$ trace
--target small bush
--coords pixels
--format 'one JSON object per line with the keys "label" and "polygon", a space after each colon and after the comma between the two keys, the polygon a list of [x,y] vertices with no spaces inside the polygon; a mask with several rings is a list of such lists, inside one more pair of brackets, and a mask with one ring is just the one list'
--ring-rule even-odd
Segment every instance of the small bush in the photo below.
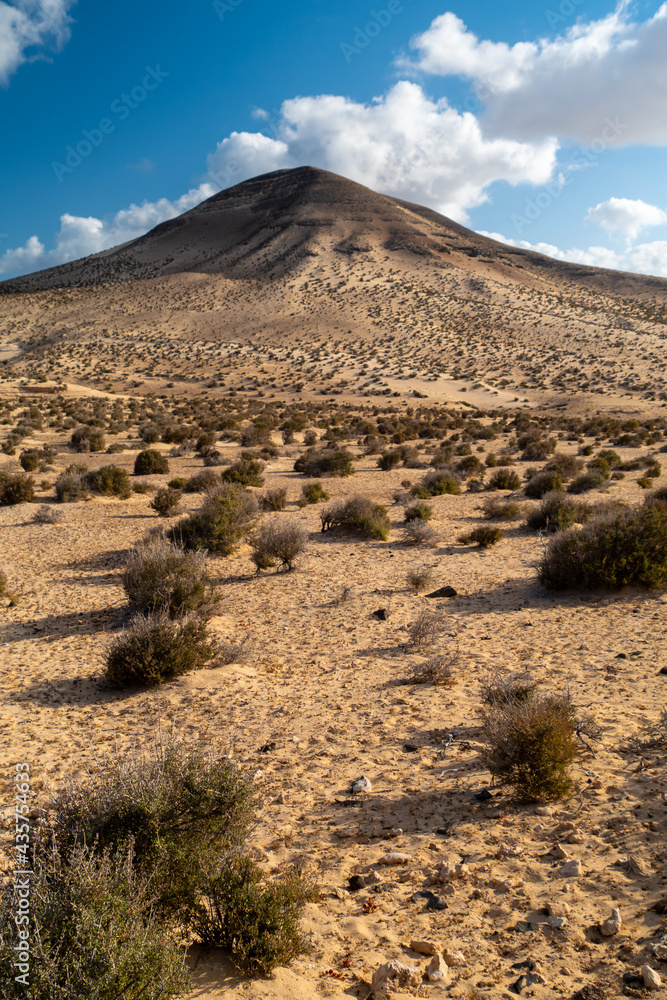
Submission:
{"label": "small bush", "polygon": [[[171,480],[167,484],[169,488],[176,490],[191,492],[188,490],[186,490],[189,480],[184,477],[176,477]],[[214,479],[215,482],[215,476]]]}
{"label": "small bush", "polygon": [[52,464],[55,456],[49,449],[30,449],[21,453],[19,457],[19,461],[23,470],[27,472],[39,470],[44,471],[47,465]]}
{"label": "small bush", "polygon": [[536,683],[528,672],[517,674],[503,675],[498,670],[488,676],[482,685],[481,696],[483,703],[490,706],[518,703],[528,701],[533,697],[536,687]]}
{"label": "small bush", "polygon": [[147,449],[139,453],[136,457],[134,465],[134,475],[168,474],[169,470],[169,464],[167,458],[157,450],[153,449]]}
{"label": "small bush", "polygon": [[208,570],[205,553],[201,551],[186,551],[161,537],[153,535],[138,544],[129,554],[122,575],[122,583],[129,600],[134,607],[144,612],[165,611],[173,618],[187,612],[201,612],[215,613],[218,605],[218,596]]}
{"label": "small bush", "polygon": [[95,428],[88,426],[77,428],[72,434],[70,443],[73,449],[79,453],[96,452],[102,452],[105,448],[105,439],[103,433],[99,428]]}
{"label": "small bush", "polygon": [[347,477],[354,473],[353,455],[345,449],[336,449],[326,450],[310,449],[294,461],[294,470],[312,478],[323,476],[338,477]]}
{"label": "small bush", "polygon": [[127,450],[126,446],[122,444],[117,442],[109,446],[106,450],[106,454],[112,455],[121,453]]}
{"label": "small bush", "polygon": [[129,475],[125,470],[112,464],[86,474],[85,483],[88,488],[105,496],[112,496],[121,499],[128,499],[132,494],[132,486]]}
{"label": "small bush", "polygon": [[31,477],[21,474],[13,475],[4,473],[0,473],[0,506],[9,506],[24,503],[30,503],[35,502],[34,481]]}
{"label": "small bush", "polygon": [[485,765],[497,779],[512,786],[519,800],[523,802],[539,802],[562,798],[572,790],[574,783],[568,772],[577,755],[575,712],[568,698],[555,696],[494,704],[483,713],[481,734],[485,747],[481,754]]}
{"label": "small bush", "polygon": [[149,505],[159,516],[168,517],[176,514],[180,505],[182,497],[182,492],[177,489],[173,489],[169,487],[163,487],[158,490]]}
{"label": "small bush", "polygon": [[240,541],[253,527],[258,513],[257,499],[241,487],[230,484],[226,484],[208,493],[200,510],[189,517],[177,523],[169,532],[169,538],[189,549],[205,549],[215,555],[226,556],[232,554]]}
{"label": "small bush", "polygon": [[568,530],[574,523],[583,523],[590,518],[592,510],[589,506],[571,499],[562,492],[552,492],[544,495],[539,506],[531,512],[527,520],[528,527],[535,530],[546,530],[552,533]]}
{"label": "small bush", "polygon": [[481,548],[488,548],[498,543],[504,536],[502,529],[488,526],[481,526],[464,535],[459,536],[457,540],[463,544],[476,544]]}
{"label": "small bush", "polygon": [[667,505],[660,503],[650,503],[639,510],[614,513],[596,519],[579,531],[571,531],[559,534],[550,542],[539,569],[540,580],[545,587],[557,590],[581,586],[591,588],[600,586],[615,589],[632,584],[641,584],[651,588],[659,588],[667,585]]}
{"label": "small bush", "polygon": [[279,569],[287,572],[293,571],[295,559],[305,550],[308,539],[308,532],[301,523],[280,520],[267,523],[261,529],[259,533],[252,543],[253,551],[251,557],[258,571],[279,564]]}
{"label": "small bush", "polygon": [[429,521],[433,516],[433,508],[425,502],[419,502],[407,508],[404,513],[404,519],[406,523],[414,520]]}
{"label": "small bush", "polygon": [[416,519],[409,522],[405,525],[405,543],[412,545],[423,545],[429,547],[434,547],[437,543],[437,536],[436,531],[425,521]]}
{"label": "small bush", "polygon": [[266,511],[284,511],[286,506],[287,490],[284,488],[277,488],[266,492],[260,499],[261,508]]}
{"label": "small bush", "polygon": [[604,484],[606,477],[599,472],[587,472],[579,475],[568,485],[567,492],[571,494],[580,494],[600,487]]}
{"label": "small bush", "polygon": [[44,504],[39,507],[32,517],[32,523],[38,524],[49,525],[60,523],[62,519],[62,515],[60,511],[49,505]]}
{"label": "small bush", "polygon": [[219,477],[215,473],[208,469],[204,469],[187,480],[183,488],[185,493],[205,492],[214,488],[219,485],[220,481]]}
{"label": "small bush", "polygon": [[223,482],[245,486],[250,486],[259,487],[263,485],[264,481],[262,474],[264,467],[262,463],[254,459],[241,459],[232,465],[221,474]]}
{"label": "small bush", "polygon": [[525,514],[525,506],[519,503],[512,501],[503,501],[492,498],[488,498],[484,501],[483,508],[483,516],[488,520],[493,520],[512,521],[520,519]]}
{"label": "small bush", "polygon": [[326,501],[330,499],[329,495],[323,488],[321,482],[316,482],[307,484],[302,487],[302,495],[307,504],[316,504],[322,501]]}
{"label": "small bush", "polygon": [[408,627],[408,645],[414,649],[429,648],[440,638],[445,627],[445,623],[441,614],[425,608]]}
{"label": "small bush", "polygon": [[406,581],[408,585],[415,593],[419,593],[432,585],[433,579],[433,569],[424,567],[416,570],[410,570],[406,575]]}
{"label": "small bush", "polygon": [[654,490],[651,494],[648,495],[645,501],[645,505],[663,503],[667,503],[667,485]]}
{"label": "small bush", "polygon": [[432,656],[424,663],[417,666],[413,675],[410,679],[411,684],[429,684],[433,686],[453,686],[455,682],[455,670],[460,661],[460,655],[457,649],[456,651],[437,654]]}
{"label": "small bush", "polygon": [[461,486],[453,474],[449,471],[440,469],[434,471],[426,476],[422,483],[417,488],[413,487],[412,491],[414,495],[424,499],[430,496],[449,495],[461,495]]}
{"label": "small bush", "polygon": [[387,539],[391,524],[385,507],[374,503],[365,496],[357,495],[344,502],[333,504],[326,508],[321,515],[322,531],[326,531],[336,527],[342,527],[357,531],[368,537],[375,537],[383,540]]}
{"label": "small bush", "polygon": [[569,479],[582,470],[583,464],[582,460],[572,455],[557,453],[553,457],[547,464],[545,468],[546,471],[554,471],[558,473],[563,480]]}
{"label": "small bush", "polygon": [[69,466],[66,470],[57,477],[54,486],[56,497],[59,502],[66,503],[76,502],[83,499],[87,496],[85,468],[78,466]]}
{"label": "small bush", "polygon": [[146,495],[150,493],[155,492],[156,488],[155,486],[145,481],[140,481],[132,484],[132,492],[139,495]]}
{"label": "small bush", "polygon": [[531,477],[524,487],[525,496],[535,499],[540,499],[547,493],[552,492],[563,491],[563,479],[559,472],[554,470],[539,472]]}
{"label": "small bush", "polygon": [[106,677],[114,687],[123,688],[133,685],[155,686],[194,670],[200,669],[215,658],[217,651],[215,642],[208,634],[206,625],[201,619],[184,617],[173,621],[165,611],[136,616],[127,631],[112,642],[106,657]]}

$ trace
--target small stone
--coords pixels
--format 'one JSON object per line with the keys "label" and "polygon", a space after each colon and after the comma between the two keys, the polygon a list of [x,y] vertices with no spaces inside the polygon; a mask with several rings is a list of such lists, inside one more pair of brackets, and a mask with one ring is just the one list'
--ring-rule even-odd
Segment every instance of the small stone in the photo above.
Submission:
{"label": "small stone", "polygon": [[551,807],[545,806],[540,806],[535,808],[535,815],[544,816],[553,816],[554,811]]}
{"label": "small stone", "polygon": [[426,968],[426,976],[430,982],[438,982],[443,983],[449,978],[449,968],[442,954],[438,952],[436,952]]}
{"label": "small stone", "polygon": [[628,869],[634,874],[641,876],[648,876],[654,874],[651,868],[643,861],[635,855],[631,855],[628,859],[627,864]]}
{"label": "small stone", "polygon": [[443,956],[445,961],[449,967],[459,967],[466,964],[466,958],[462,951],[454,951],[454,952],[444,949]]}
{"label": "small stone", "polygon": [[549,916],[547,920],[547,924],[551,927],[555,929],[562,929],[567,923],[567,917],[561,917]]}
{"label": "small stone", "polygon": [[552,854],[556,857],[560,859],[565,859],[570,857],[569,853],[561,843],[557,843],[552,850]]}
{"label": "small stone", "polygon": [[546,909],[549,916],[556,917],[566,917],[570,915],[570,906],[564,902],[551,902],[547,904]]}
{"label": "small stone", "polygon": [[361,776],[360,778],[354,781],[351,785],[350,790],[353,794],[370,793],[372,789],[372,782],[365,776]]}
{"label": "small stone", "polygon": [[579,829],[575,829],[567,838],[567,842],[571,844],[581,844],[584,840],[584,836],[583,832]]}
{"label": "small stone", "polygon": [[557,874],[562,877],[575,877],[580,875],[582,870],[582,862],[577,859],[573,859],[568,861],[558,870]]}
{"label": "small stone", "polygon": [[619,908],[614,906],[610,917],[600,924],[600,933],[607,938],[618,934],[622,927],[622,921]]}
{"label": "small stone", "polygon": [[400,852],[388,852],[379,859],[378,864],[388,865],[393,866],[406,864],[413,860],[413,856],[409,854]]}
{"label": "small stone", "polygon": [[389,616],[389,612],[386,608],[382,608],[373,612],[373,617],[379,620],[384,621],[388,620]]}
{"label": "small stone", "polygon": [[424,955],[433,956],[441,950],[441,946],[435,942],[427,941],[413,940],[410,944],[410,949]]}
{"label": "small stone", "polygon": [[433,592],[426,595],[429,598],[434,598],[445,597],[450,598],[458,596],[458,592],[454,588],[450,586],[445,586]]}
{"label": "small stone", "polygon": [[661,976],[648,965],[643,965],[640,970],[643,981],[646,988],[652,990],[659,989],[662,984]]}
{"label": "small stone", "polygon": [[421,890],[411,897],[413,902],[418,902],[423,899],[427,900],[426,910],[443,910],[448,908],[448,904],[442,896],[439,896],[429,890]]}
{"label": "small stone", "polygon": [[405,965],[396,960],[384,964],[377,969],[373,975],[371,987],[373,995],[377,998],[384,998],[391,994],[394,988],[403,989],[415,989],[421,985],[422,979],[421,971],[417,968]]}
{"label": "small stone", "polygon": [[437,877],[443,882],[465,877],[469,872],[469,867],[463,863],[452,864],[448,862],[442,862],[437,868]]}

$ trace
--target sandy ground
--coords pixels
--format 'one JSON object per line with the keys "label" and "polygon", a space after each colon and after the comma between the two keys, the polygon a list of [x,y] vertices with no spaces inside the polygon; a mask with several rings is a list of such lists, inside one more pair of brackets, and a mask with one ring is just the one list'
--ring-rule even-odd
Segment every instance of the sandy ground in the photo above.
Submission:
{"label": "sandy ground", "polygon": [[[664,850],[667,752],[627,753],[627,740],[658,719],[665,702],[667,596],[643,591],[550,595],[538,585],[536,573],[544,542],[521,525],[507,525],[504,541],[486,552],[456,543],[459,533],[480,522],[480,494],[433,498],[438,547],[419,551],[403,544],[402,509],[391,497],[404,477],[417,482],[419,470],[378,471],[373,457],[360,457],[354,477],[325,483],[334,500],[362,492],[389,507],[393,527],[387,543],[320,533],[319,507],[296,508],[304,478],[290,471],[298,446],[268,464],[265,488],[287,487],[288,510],[267,516],[303,520],[311,537],[295,573],[254,576],[247,545],[228,559],[214,560],[225,602],[212,628],[225,639],[248,637],[248,661],[203,671],[152,690],[111,691],[103,679],[103,655],[109,641],[127,622],[127,602],[119,579],[125,551],[157,522],[146,496],[61,505],[62,524],[34,525],[32,505],[0,508],[2,562],[17,604],[0,608],[3,676],[0,745],[3,760],[9,763],[30,762],[36,808],[69,776],[81,776],[108,753],[148,745],[160,727],[187,740],[203,738],[255,774],[264,798],[252,845],[269,873],[289,863],[304,866],[322,885],[322,898],[307,907],[305,925],[311,936],[312,952],[264,981],[239,978],[222,954],[196,950],[191,953],[195,999],[304,1000],[319,996],[367,997],[372,972],[394,957],[424,970],[429,959],[409,947],[418,938],[464,953],[446,985],[424,984],[422,997],[516,996],[508,988],[523,972],[512,965],[533,959],[541,981],[523,990],[524,997],[570,996],[587,983],[601,982],[620,995],[623,975],[647,962],[665,975],[667,966],[651,953],[666,921],[650,908],[667,890]],[[479,760],[478,718],[480,686],[493,670],[530,671],[542,691],[569,691],[577,707],[594,714],[602,740],[582,749],[575,770],[579,792],[550,807],[516,807],[500,787],[487,802],[474,797],[491,783]],[[454,687],[405,684],[425,656],[408,651],[406,628],[425,606],[440,608],[446,625],[439,649],[459,650]],[[434,568],[433,587],[454,586],[459,596],[438,601],[413,594],[405,582],[406,572],[421,565]],[[156,486],[201,468],[201,459],[170,459],[170,475],[149,477]],[[619,936],[603,938],[595,927],[618,905],[625,924]],[[448,909],[432,912],[412,895],[429,886],[445,897]],[[613,487],[613,495],[637,504],[644,499],[632,476]],[[360,892],[348,892],[348,876],[373,872],[378,881]],[[351,782],[363,774],[372,781],[372,792],[354,799],[347,794]],[[442,862],[466,866],[439,885],[431,879]],[[580,876],[565,878],[558,871],[569,857],[583,862]],[[547,906],[568,917],[562,928],[549,926]],[[402,865],[383,865],[382,856],[397,851],[407,856]],[[131,469],[135,451],[111,459]],[[186,494],[183,511],[196,509],[201,498]],[[90,468],[108,463],[108,456],[87,456]],[[372,614],[382,607],[389,612],[385,622]],[[58,468],[75,459],[61,453]]]}

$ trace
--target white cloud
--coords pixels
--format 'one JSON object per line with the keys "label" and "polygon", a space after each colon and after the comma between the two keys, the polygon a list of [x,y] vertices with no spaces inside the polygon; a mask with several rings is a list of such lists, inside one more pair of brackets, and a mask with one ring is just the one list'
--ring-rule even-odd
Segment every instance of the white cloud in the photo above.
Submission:
{"label": "white cloud", "polygon": [[174,201],[163,198],[155,202],[145,202],[141,205],[132,204],[128,209],[121,210],[107,221],[92,217],[79,217],[66,213],[62,215],[54,249],[47,251],[36,236],[31,236],[24,247],[7,250],[0,259],[0,274],[15,275],[46,268],[77,259],[129,241],[142,235],[161,222],[174,218],[195,206],[215,193],[215,188],[208,183],[204,183]]}
{"label": "white cloud", "polygon": [[656,241],[629,247],[623,252],[617,252],[606,247],[592,246],[586,249],[571,248],[567,250],[563,250],[553,245],[542,242],[533,244],[527,241],[513,239],[498,233],[480,231],[480,235],[486,236],[510,246],[532,251],[566,262],[662,277],[667,277],[667,241]]}
{"label": "white cloud", "polygon": [[657,206],[650,205],[641,200],[634,200],[613,197],[608,200],[590,208],[586,216],[587,220],[596,223],[610,233],[620,233],[633,242],[643,229],[662,225],[667,223],[667,214]]}
{"label": "white cloud", "polygon": [[413,39],[411,45],[418,55],[410,65],[413,69],[446,76],[457,75],[469,78],[487,109],[482,123],[494,133],[526,140],[551,134],[589,143],[600,137],[609,119],[621,123],[617,146],[639,143],[667,145],[667,117],[664,112],[667,101],[667,3],[663,3],[652,17],[642,23],[630,20],[627,0],[623,0],[614,12],[601,20],[575,24],[559,37],[509,45],[503,42],[480,41],[455,14],[447,13],[436,18],[427,31]]}
{"label": "white cloud", "polygon": [[47,48],[58,51],[70,38],[68,11],[77,0],[17,0],[14,4],[0,2],[0,84],[6,85],[10,77],[20,65],[34,58],[33,50]]}
{"label": "white cloud", "polygon": [[495,182],[541,184],[549,181],[556,162],[557,142],[550,138],[531,143],[484,136],[474,115],[455,111],[446,100],[432,101],[416,83],[401,80],[383,97],[365,105],[334,95],[294,98],[283,103],[280,116],[272,123],[273,139],[260,133],[231,133],[209,158],[209,178],[225,186],[263,172],[306,164],[318,166],[353,179],[381,192],[428,205],[461,222],[467,221],[467,211],[488,200],[487,188]]}

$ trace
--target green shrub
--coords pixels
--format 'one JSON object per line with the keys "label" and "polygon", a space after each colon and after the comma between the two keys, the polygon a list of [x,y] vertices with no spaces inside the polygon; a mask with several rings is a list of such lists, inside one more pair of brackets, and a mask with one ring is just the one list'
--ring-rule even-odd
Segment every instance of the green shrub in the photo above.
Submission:
{"label": "green shrub", "polygon": [[136,878],[130,845],[117,852],[95,852],[80,846],[64,859],[55,846],[34,862],[30,884],[30,915],[31,925],[29,974],[25,984],[17,980],[16,954],[22,944],[14,918],[19,906],[11,885],[4,886],[0,898],[0,992],[5,1000],[46,1000],[52,998],[94,998],[98,1000],[111,1000],[141,996],[142,1000],[166,1000],[187,995],[191,989],[185,962],[185,953],[169,931],[153,918],[151,894],[144,881]]}
{"label": "green shrub", "polygon": [[159,515],[165,517],[174,516],[177,512],[182,498],[182,494],[180,490],[167,487],[159,488],[149,505]]}
{"label": "green shrub", "polygon": [[402,463],[402,454],[400,449],[396,449],[394,450],[385,452],[380,455],[377,460],[377,467],[383,471],[389,471]]}
{"label": "green shrub", "polygon": [[216,657],[216,643],[208,634],[205,622],[198,618],[184,617],[178,620],[171,619],[165,610],[136,616],[127,630],[112,642],[106,656],[106,678],[114,687],[123,688],[133,685],[155,686],[186,673],[203,667]]}
{"label": "green shrub", "polygon": [[208,571],[206,556],[203,551],[185,551],[158,535],[152,535],[141,542],[129,553],[122,576],[122,583],[129,600],[134,607],[144,612],[165,611],[173,618],[186,612],[215,613],[218,605],[218,595]]}
{"label": "green shrub", "polygon": [[280,570],[291,572],[297,557],[305,550],[308,539],[308,532],[302,524],[296,522],[279,520],[269,522],[263,526],[252,543],[253,552],[251,557],[258,570],[269,568],[278,564]]}
{"label": "green shrub", "polygon": [[580,503],[557,491],[545,494],[542,499],[540,505],[531,512],[527,520],[528,527],[535,530],[546,530],[553,533],[570,529],[574,523],[583,523],[591,518],[592,508],[585,504]]}
{"label": "green shrub", "polygon": [[545,467],[545,471],[555,471],[561,476],[563,480],[570,479],[583,469],[583,462],[575,456],[566,454],[556,453]]}
{"label": "green shrub", "polygon": [[284,511],[286,506],[287,490],[284,488],[278,488],[266,491],[260,499],[260,504],[263,510],[270,511]]}
{"label": "green shrub", "polygon": [[139,453],[136,457],[134,465],[134,475],[168,474],[169,470],[169,464],[167,458],[158,451],[154,449],[147,449]]}
{"label": "green shrub", "polygon": [[521,479],[516,471],[505,467],[501,467],[491,477],[486,486],[486,490],[518,490],[521,486]]}
{"label": "green shrub", "polygon": [[106,454],[118,454],[124,452],[128,447],[120,443],[116,442],[109,446],[106,450]]}
{"label": "green shrub", "polygon": [[36,450],[28,450],[21,453],[19,457],[19,461],[24,471],[27,472],[35,471],[39,468],[40,462],[39,452]]}
{"label": "green shrub", "polygon": [[502,529],[488,526],[481,526],[466,534],[459,536],[457,540],[463,544],[476,544],[482,548],[488,548],[498,543],[504,536]]}
{"label": "green shrub", "polygon": [[493,520],[512,521],[520,519],[523,516],[526,506],[514,501],[504,501],[492,498],[488,498],[484,501],[483,508],[483,516],[488,520]]}
{"label": "green shrub", "polygon": [[105,440],[104,435],[100,429],[89,426],[83,426],[75,430],[72,434],[70,443],[74,450],[80,453],[95,452],[102,452],[105,448]]}
{"label": "green shrub", "polygon": [[281,882],[268,882],[256,862],[248,857],[231,858],[222,870],[207,880],[203,890],[202,900],[193,907],[191,926],[198,939],[206,946],[228,949],[236,965],[246,973],[268,975],[275,967],[286,965],[296,956],[308,950],[307,942],[300,929],[299,920],[306,903],[319,897],[319,890],[309,883],[295,870],[283,876]]}
{"label": "green shrub", "polygon": [[156,487],[149,483],[145,481],[140,481],[132,484],[132,492],[139,495],[146,495],[156,490]]}
{"label": "green shrub", "polygon": [[408,522],[416,520],[429,521],[433,516],[433,510],[431,506],[424,502],[419,502],[406,508],[404,515],[405,522]]}
{"label": "green shrub", "polygon": [[658,588],[667,585],[667,506],[660,503],[650,503],[639,510],[616,513],[595,520],[579,531],[570,531],[558,535],[550,542],[539,569],[540,582],[550,589],[563,589],[583,586],[591,589],[599,586],[615,589],[632,584],[642,584],[650,588]]}
{"label": "green shrub", "polygon": [[169,532],[169,538],[189,549],[205,549],[215,555],[227,556],[234,552],[241,539],[252,529],[258,515],[258,506],[256,498],[239,486],[226,484],[208,493],[200,510],[189,517],[177,523]]}
{"label": "green shrub", "polygon": [[559,472],[554,470],[539,472],[531,477],[524,487],[525,496],[535,499],[539,499],[549,492],[563,491],[563,480]]}
{"label": "green shrub", "polygon": [[494,704],[482,714],[481,738],[484,744],[482,759],[495,778],[513,787],[518,799],[523,802],[538,802],[559,799],[570,793],[574,784],[569,772],[577,754],[575,713],[569,699],[557,696],[535,697],[520,701],[511,700],[503,704]]}
{"label": "green shrub", "polygon": [[222,481],[227,483],[259,487],[263,485],[264,481],[262,473],[264,467],[262,463],[254,459],[242,459],[232,465],[221,474]]}
{"label": "green shrub", "polygon": [[132,486],[129,475],[124,469],[114,465],[109,465],[86,474],[85,481],[87,488],[106,496],[112,496],[122,499],[128,499],[132,494]]}
{"label": "green shrub", "polygon": [[[168,482],[168,487],[175,490],[179,490],[188,492],[192,492],[186,489],[188,484],[189,480],[184,477],[175,477]],[[214,477],[214,483],[215,481],[215,475]]]}
{"label": "green shrub", "polygon": [[35,502],[34,481],[31,477],[21,474],[14,475],[0,472],[0,506],[9,506],[24,503],[30,503]]}
{"label": "green shrub", "polygon": [[76,502],[83,499],[87,496],[85,467],[72,465],[59,475],[56,480],[54,486],[56,497],[59,502],[66,503]]}
{"label": "green shrub", "polygon": [[609,478],[611,469],[609,463],[603,458],[598,456],[586,464],[589,471],[605,479]]}
{"label": "green shrub", "polygon": [[306,484],[302,487],[302,494],[303,498],[307,504],[316,504],[319,502],[329,500],[330,496],[323,488],[321,482],[316,482],[312,483]]}
{"label": "green shrub", "polygon": [[315,449],[309,449],[294,462],[294,470],[312,478],[323,476],[338,477],[344,477],[352,475],[354,471],[353,456],[350,452],[344,449],[319,450]]}
{"label": "green shrub", "polygon": [[187,493],[205,492],[218,486],[220,482],[219,476],[210,469],[204,469],[187,480],[183,490]]}
{"label": "green shrub", "polygon": [[568,485],[567,492],[571,494],[580,494],[600,487],[604,484],[606,477],[598,471],[583,473],[579,475]]}
{"label": "green shrub", "polygon": [[667,503],[667,486],[663,486],[653,491],[645,500],[645,505],[656,503]]}
{"label": "green shrub", "polygon": [[446,495],[461,495],[461,488],[459,483],[453,474],[447,470],[437,469],[427,475],[420,485],[412,488],[413,495],[423,499],[433,496]]}
{"label": "green shrub", "polygon": [[352,497],[346,501],[332,504],[321,513],[322,531],[324,532],[336,527],[342,527],[356,531],[368,537],[375,537],[383,540],[387,539],[391,524],[385,507],[374,503],[367,497],[359,495]]}

